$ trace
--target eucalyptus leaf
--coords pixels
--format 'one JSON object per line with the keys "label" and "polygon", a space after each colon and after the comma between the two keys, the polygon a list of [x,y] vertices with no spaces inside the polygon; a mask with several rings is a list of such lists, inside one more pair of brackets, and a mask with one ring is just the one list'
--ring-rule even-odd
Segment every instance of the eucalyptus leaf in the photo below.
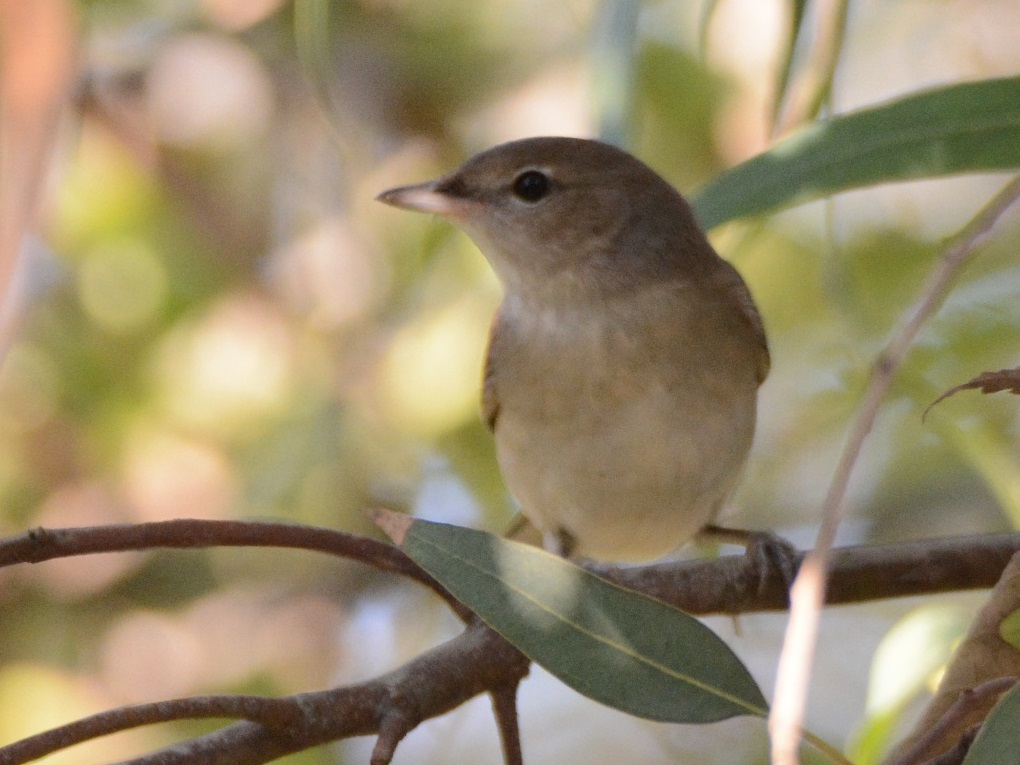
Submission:
{"label": "eucalyptus leaf", "polygon": [[847,190],[881,183],[973,172],[1008,170],[1020,168],[1020,76],[965,83],[919,92],[878,106],[819,121],[797,131],[767,151],[723,173],[694,196],[692,203],[699,219],[708,229],[738,217],[757,215]]}
{"label": "eucalyptus leaf", "polygon": [[963,765],[1006,765],[1020,762],[1020,687],[1019,683],[1002,697],[989,714],[963,761]]}
{"label": "eucalyptus leaf", "polygon": [[390,520],[401,525],[399,533],[387,529],[404,551],[496,631],[534,661],[585,696],[634,715],[659,721],[705,723],[742,715],[766,716],[768,706],[757,684],[729,647],[696,618],[662,602],[620,587],[544,551],[483,532],[420,520],[394,521],[391,513],[377,513],[374,518],[386,529]]}

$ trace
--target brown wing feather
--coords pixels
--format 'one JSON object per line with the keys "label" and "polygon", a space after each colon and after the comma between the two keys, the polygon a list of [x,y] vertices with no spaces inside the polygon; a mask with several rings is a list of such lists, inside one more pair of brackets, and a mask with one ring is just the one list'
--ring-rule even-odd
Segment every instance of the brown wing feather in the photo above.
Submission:
{"label": "brown wing feather", "polygon": [[482,416],[484,421],[491,431],[495,431],[496,423],[498,419],[500,408],[493,362],[494,350],[499,341],[500,331],[500,318],[498,312],[493,319],[491,327],[484,368],[481,402]]}
{"label": "brown wing feather", "polygon": [[756,343],[757,380],[759,385],[764,382],[769,372],[771,362],[764,325],[760,314],[744,281],[737,271],[726,261],[721,261],[725,266],[717,271],[720,285],[725,293],[739,306],[742,315],[747,322],[753,338]]}

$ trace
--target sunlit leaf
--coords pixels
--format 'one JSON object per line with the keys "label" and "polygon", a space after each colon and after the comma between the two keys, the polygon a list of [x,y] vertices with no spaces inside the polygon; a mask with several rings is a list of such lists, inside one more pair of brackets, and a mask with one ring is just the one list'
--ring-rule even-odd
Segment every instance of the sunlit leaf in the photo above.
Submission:
{"label": "sunlit leaf", "polygon": [[865,710],[870,715],[899,710],[920,693],[930,688],[931,680],[946,664],[952,655],[955,645],[965,634],[972,615],[967,609],[944,603],[933,603],[920,606],[902,617],[883,638],[873,657]]}
{"label": "sunlit leaf", "polygon": [[882,761],[896,735],[900,718],[900,710],[894,711],[884,711],[868,715],[853,734],[847,745],[847,755],[855,765],[876,765]]}
{"label": "sunlit leaf", "polygon": [[743,715],[765,716],[768,706],[752,676],[726,644],[695,618],[668,605],[610,583],[544,551],[478,531],[420,520],[382,511],[373,516],[406,553],[506,639],[569,686],[591,698],[631,714],[660,721],[702,723]]}
{"label": "sunlit leaf", "polygon": [[815,123],[800,130],[767,151],[727,171],[705,187],[692,200],[701,223],[708,229],[738,217],[760,214],[842,191],[887,182],[964,173],[1020,168],[1020,76],[960,84],[920,92],[878,106]]}
{"label": "sunlit leaf", "polygon": [[1000,765],[1017,762],[1017,754],[1020,749],[1020,725],[1016,724],[1020,716],[1020,685],[1015,685],[1008,693],[1003,696],[988,716],[963,761],[964,765]]}
{"label": "sunlit leaf", "polygon": [[1020,609],[1007,615],[999,624],[999,634],[1002,639],[1020,651]]}

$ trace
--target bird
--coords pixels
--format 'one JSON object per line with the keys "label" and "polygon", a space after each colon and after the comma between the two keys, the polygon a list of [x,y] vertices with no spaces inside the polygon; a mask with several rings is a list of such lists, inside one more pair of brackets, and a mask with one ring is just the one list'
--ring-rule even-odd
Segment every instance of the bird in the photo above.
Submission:
{"label": "bird", "polygon": [[694,539],[715,534],[727,539],[731,531],[715,523],[744,468],[754,437],[758,391],[769,372],[770,358],[763,321],[748,288],[736,269],[714,251],[687,201],[669,182],[629,152],[593,139],[537,136],[501,144],[471,157],[458,168],[432,181],[386,190],[376,199],[397,208],[438,215],[461,229],[481,250],[501,283],[504,295],[492,322],[482,381],[482,415],[493,435],[500,470],[523,515],[542,533],[546,548],[565,556],[597,561],[639,563],[662,558]]}

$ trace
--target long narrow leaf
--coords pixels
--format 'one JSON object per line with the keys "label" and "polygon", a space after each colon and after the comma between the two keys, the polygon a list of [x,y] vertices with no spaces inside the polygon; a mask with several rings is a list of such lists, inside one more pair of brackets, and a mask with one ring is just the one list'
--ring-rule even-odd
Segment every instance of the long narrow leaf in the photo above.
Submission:
{"label": "long narrow leaf", "polygon": [[729,170],[701,190],[692,201],[701,223],[708,229],[735,218],[759,214],[855,188],[887,182],[972,172],[1008,170],[1020,167],[1020,76],[960,84],[918,93],[885,104],[816,123],[798,131],[769,150]]}
{"label": "long narrow leaf", "polygon": [[660,721],[704,723],[742,715],[765,716],[768,706],[753,678],[728,646],[695,618],[675,608],[638,593],[621,588],[541,550],[481,532],[381,511],[373,516],[405,552],[494,629],[534,661],[584,695],[631,714]]}
{"label": "long narrow leaf", "polygon": [[773,126],[778,122],[782,108],[792,77],[794,63],[802,36],[808,0],[789,0],[789,8],[788,43],[783,53],[783,57],[777,79],[771,117]]}

